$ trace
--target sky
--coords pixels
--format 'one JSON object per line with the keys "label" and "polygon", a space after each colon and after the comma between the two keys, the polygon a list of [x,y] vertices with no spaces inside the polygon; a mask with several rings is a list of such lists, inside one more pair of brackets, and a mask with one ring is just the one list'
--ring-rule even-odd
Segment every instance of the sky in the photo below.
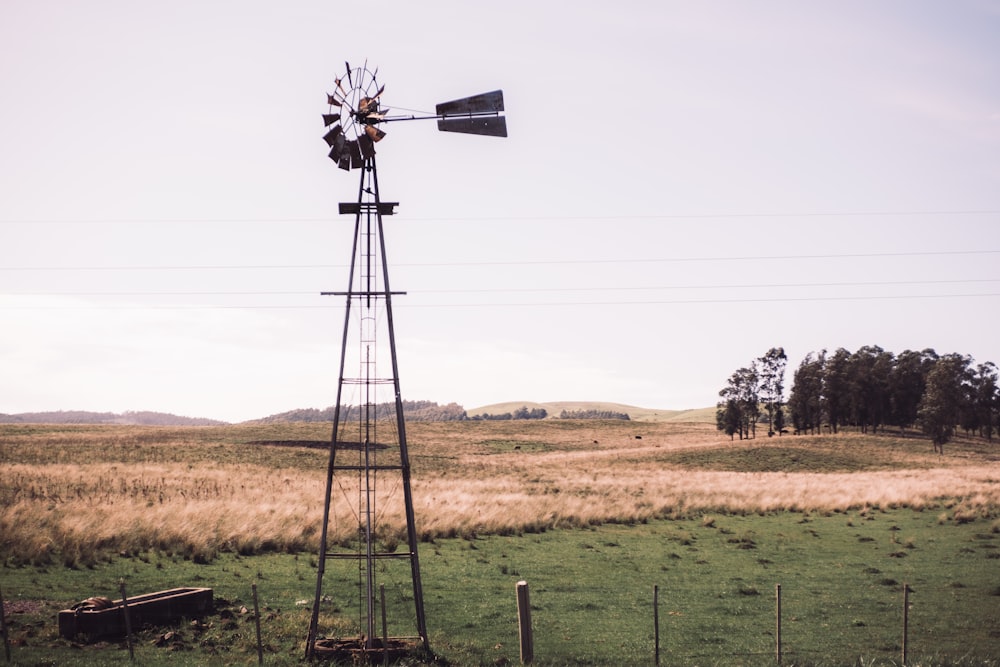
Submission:
{"label": "sky", "polygon": [[892,352],[928,348],[1000,363],[1000,4],[995,0],[553,2],[387,2],[365,7],[333,2],[5,0],[0,12],[0,413],[58,410],[157,411],[236,422],[336,402],[344,300],[319,293],[346,289],[354,219],[338,215],[337,203],[356,199],[359,172],[342,172],[328,159],[321,114],[346,62],[378,69],[383,107],[408,112],[432,111],[437,103],[502,88],[508,138],[439,133],[432,121],[388,124],[377,158],[381,199],[401,202],[385,229],[393,303],[402,397],[475,407],[509,401],[600,401],[672,410],[713,406],[731,373],[778,345],[789,355],[787,379],[808,352],[877,345]]}

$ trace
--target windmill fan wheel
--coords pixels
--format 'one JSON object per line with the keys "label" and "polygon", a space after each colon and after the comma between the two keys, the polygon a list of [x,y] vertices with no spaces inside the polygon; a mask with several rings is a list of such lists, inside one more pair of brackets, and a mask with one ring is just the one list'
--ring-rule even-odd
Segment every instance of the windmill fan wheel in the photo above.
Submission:
{"label": "windmill fan wheel", "polygon": [[361,67],[353,68],[345,62],[346,72],[335,79],[333,91],[327,93],[329,112],[323,115],[324,123],[329,129],[324,138],[330,148],[329,156],[341,169],[348,170],[362,167],[366,159],[373,157],[375,153],[374,145],[386,135],[378,126],[385,116],[379,100],[385,88],[377,82],[377,67],[374,71],[367,69],[367,63]]}

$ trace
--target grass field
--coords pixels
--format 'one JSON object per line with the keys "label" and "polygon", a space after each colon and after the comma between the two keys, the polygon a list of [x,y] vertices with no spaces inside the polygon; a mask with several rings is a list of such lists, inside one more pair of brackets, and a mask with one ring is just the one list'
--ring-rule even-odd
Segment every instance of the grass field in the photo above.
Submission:
{"label": "grass field", "polygon": [[[664,664],[773,664],[775,586],[782,584],[786,664],[891,664],[899,659],[902,584],[913,585],[911,664],[1000,664],[1000,447],[980,440],[961,440],[939,457],[922,438],[849,434],[729,442],[706,423],[549,421],[536,422],[414,423],[408,429],[431,648],[452,665],[517,663],[514,582],[530,581],[538,664],[652,664],[652,586],[660,586]],[[327,452],[310,444],[329,440],[328,424],[189,428],[0,426],[0,587],[9,602],[16,664],[120,664],[128,659],[120,644],[75,649],[55,636],[54,612],[93,594],[113,596],[121,579],[136,593],[178,586],[212,586],[224,612],[202,626],[184,626],[167,642],[161,629],[145,631],[137,652],[141,664],[243,664],[256,659],[248,605],[251,582],[260,588],[269,664],[295,664],[302,654],[308,615],[303,599],[311,602]],[[357,605],[347,593],[325,612],[348,633],[357,632]]]}
{"label": "grass field", "polygon": [[594,410],[616,412],[629,415],[631,420],[643,422],[679,422],[715,424],[716,418],[716,407],[678,410],[651,409],[616,403],[582,402],[563,401],[561,402],[510,402],[487,405],[468,410],[467,414],[472,417],[484,414],[497,414],[512,413],[520,408],[525,407],[529,409],[544,409],[552,417],[558,417],[563,410],[569,411]]}

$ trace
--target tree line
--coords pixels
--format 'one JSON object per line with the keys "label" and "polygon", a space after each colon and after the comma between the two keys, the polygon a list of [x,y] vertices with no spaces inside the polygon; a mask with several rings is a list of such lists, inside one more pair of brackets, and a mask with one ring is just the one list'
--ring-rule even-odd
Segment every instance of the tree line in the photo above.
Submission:
{"label": "tree line", "polygon": [[[403,400],[402,405],[406,421],[463,421],[468,419],[465,409],[456,403],[443,405],[430,401],[417,401]],[[299,409],[276,414],[256,421],[259,423],[294,422],[333,422],[335,414],[334,405],[321,410],[313,408]],[[385,402],[370,406],[356,405],[341,405],[340,418],[343,422],[359,420],[366,409],[377,419],[395,419],[395,402]]]}
{"label": "tree line", "polygon": [[548,415],[547,411],[543,408],[532,408],[530,409],[526,406],[522,406],[512,412],[497,414],[484,413],[469,418],[470,420],[479,421],[494,421],[517,420],[535,420],[546,419]]}
{"label": "tree line", "polygon": [[570,411],[563,409],[559,415],[559,419],[596,419],[619,420],[630,420],[630,416],[626,413],[612,410],[588,409]]}
{"label": "tree line", "polygon": [[783,399],[783,378],[787,359],[782,348],[773,348],[749,365],[734,372],[720,394],[721,399],[717,405],[717,427],[732,437],[754,437],[759,420],[768,424],[768,435],[783,433],[788,418],[795,433],[819,433],[825,428],[834,433],[845,427],[853,427],[865,433],[894,428],[900,429],[919,428],[933,440],[935,449],[940,451],[959,429],[991,440],[1000,425],[1000,395],[997,366],[992,362],[976,363],[971,356],[954,353],[940,355],[930,348],[919,351],[907,350],[897,355],[878,346],[865,346],[853,352],[840,347],[831,354],[824,350],[808,353],[795,371],[787,405]]}

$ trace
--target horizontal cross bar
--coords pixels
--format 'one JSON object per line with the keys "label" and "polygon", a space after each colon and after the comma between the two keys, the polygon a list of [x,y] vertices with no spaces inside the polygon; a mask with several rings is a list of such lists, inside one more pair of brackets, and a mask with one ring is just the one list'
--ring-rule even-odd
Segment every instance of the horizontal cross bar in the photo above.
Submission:
{"label": "horizontal cross bar", "polygon": [[394,382],[394,378],[389,377],[373,378],[359,378],[345,377],[340,379],[343,384],[371,384],[375,385],[380,384],[389,384]]}
{"label": "horizontal cross bar", "polygon": [[408,293],[403,291],[392,291],[388,292],[382,291],[353,291],[351,292],[321,292],[320,295],[326,296],[330,295],[339,296],[373,297],[377,297],[389,295],[405,295]]}
{"label": "horizontal cross bar", "polygon": [[[388,559],[411,558],[412,552],[380,552],[371,554],[371,557],[377,559]],[[359,560],[368,558],[367,554],[347,553],[327,553],[325,558],[332,559],[352,559]]]}
{"label": "horizontal cross bar", "polygon": [[399,202],[350,202],[346,203],[342,202],[339,205],[339,214],[358,214],[362,211],[376,211],[381,215],[394,215],[394,207],[398,206]]}

